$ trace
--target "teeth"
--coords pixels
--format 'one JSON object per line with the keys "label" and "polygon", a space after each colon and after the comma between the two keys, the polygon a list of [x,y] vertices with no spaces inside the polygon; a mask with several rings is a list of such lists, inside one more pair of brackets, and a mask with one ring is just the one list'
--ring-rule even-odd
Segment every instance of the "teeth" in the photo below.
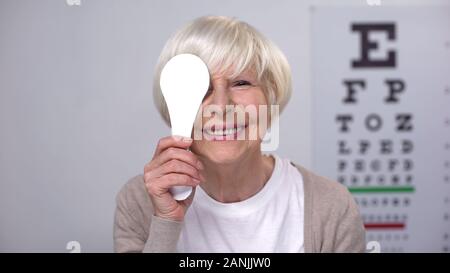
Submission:
{"label": "teeth", "polygon": [[210,130],[212,129],[207,129],[206,131],[209,135],[218,136],[234,135],[236,132],[240,132],[243,128],[244,127],[241,127],[237,128],[233,128],[222,130],[218,129],[214,131]]}

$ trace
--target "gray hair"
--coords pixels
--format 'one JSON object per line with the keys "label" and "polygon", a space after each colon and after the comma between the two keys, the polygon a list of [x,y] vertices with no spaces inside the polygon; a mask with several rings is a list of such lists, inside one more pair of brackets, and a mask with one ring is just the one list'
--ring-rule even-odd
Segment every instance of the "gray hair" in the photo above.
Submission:
{"label": "gray hair", "polygon": [[292,90],[290,65],[281,50],[252,26],[235,18],[220,16],[205,16],[196,19],[179,29],[166,43],[161,53],[155,70],[153,86],[154,102],[165,122],[170,125],[170,120],[166,104],[161,91],[159,82],[161,71],[167,62],[176,55],[184,53],[190,53],[198,56],[205,62],[211,74],[220,74],[231,71],[227,76],[233,79],[247,69],[253,69],[264,92],[269,105],[279,105],[280,114],[289,101]]}

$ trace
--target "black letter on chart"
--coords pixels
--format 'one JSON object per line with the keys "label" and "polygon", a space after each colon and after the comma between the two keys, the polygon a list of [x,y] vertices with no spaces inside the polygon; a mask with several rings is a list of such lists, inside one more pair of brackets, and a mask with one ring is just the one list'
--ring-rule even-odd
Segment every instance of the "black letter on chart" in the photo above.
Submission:
{"label": "black letter on chart", "polygon": [[397,127],[397,131],[411,131],[413,130],[412,119],[412,114],[398,114],[396,115]]}
{"label": "black letter on chart", "polygon": [[399,99],[398,94],[403,92],[405,88],[405,83],[403,80],[397,79],[386,79],[385,82],[388,86],[389,90],[389,92],[388,96],[383,100],[387,103],[398,103],[399,101]]}
{"label": "black letter on chart", "polygon": [[372,32],[383,32],[387,33],[388,40],[392,41],[396,39],[395,27],[395,23],[355,23],[351,25],[351,31],[360,33],[360,58],[352,61],[352,68],[365,68],[396,67],[396,52],[392,50],[387,51],[386,57],[382,59],[369,58],[369,53],[374,50],[378,49],[379,43],[375,41],[369,39],[369,34]]}
{"label": "black letter on chart", "polygon": [[357,101],[355,97],[355,95],[358,90],[356,87],[357,86],[360,88],[358,89],[364,90],[366,86],[365,81],[361,79],[357,79],[359,80],[344,80],[343,83],[346,87],[347,91],[347,96],[343,98],[343,103],[356,103]]}
{"label": "black letter on chart", "polygon": [[347,115],[337,115],[336,118],[336,122],[341,122],[341,127],[339,129],[340,132],[348,132],[349,130],[348,123],[352,121],[353,121],[353,119],[352,115],[351,115],[345,114]]}

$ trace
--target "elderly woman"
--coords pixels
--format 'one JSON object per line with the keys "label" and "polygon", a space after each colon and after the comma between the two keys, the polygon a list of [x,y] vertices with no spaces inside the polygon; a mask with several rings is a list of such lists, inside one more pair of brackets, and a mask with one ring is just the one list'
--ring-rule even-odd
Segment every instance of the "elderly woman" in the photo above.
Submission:
{"label": "elderly woman", "polygon": [[[118,194],[114,228],[115,252],[363,252],[365,248],[364,228],[355,202],[345,187],[276,155],[264,155],[261,151],[261,138],[249,139],[250,132],[259,126],[254,119],[246,119],[241,123],[233,123],[207,130],[203,129],[204,138],[197,139],[166,136],[158,142],[152,159],[144,168],[144,173],[131,179]],[[168,113],[159,86],[159,77],[163,66],[173,56],[183,53],[190,53],[199,56],[207,65],[211,75],[210,89],[202,102],[202,107],[214,105],[224,109],[229,105],[255,106],[268,105],[278,105],[281,112],[287,103],[291,92],[291,77],[289,64],[281,51],[253,27],[233,18],[213,16],[199,18],[185,26],[169,39],[162,52],[156,69],[154,91],[155,102],[163,118],[170,125]],[[170,187],[183,185],[195,188],[187,200],[176,201],[170,193]],[[212,119],[223,120],[218,111],[200,120],[203,125]],[[246,137],[242,140],[236,136],[241,134]]]}

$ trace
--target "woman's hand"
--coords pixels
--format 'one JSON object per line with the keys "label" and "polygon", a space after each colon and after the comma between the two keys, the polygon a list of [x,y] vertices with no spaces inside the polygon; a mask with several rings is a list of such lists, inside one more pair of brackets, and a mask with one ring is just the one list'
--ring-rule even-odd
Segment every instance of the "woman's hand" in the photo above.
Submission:
{"label": "woman's hand", "polygon": [[[175,136],[161,138],[159,141],[153,157],[151,161],[144,166],[144,179],[146,188],[154,207],[154,214],[159,217],[177,221],[183,221],[187,209],[192,202],[195,191],[195,187],[202,181],[204,181],[203,177],[199,172],[204,168],[202,164],[193,153],[186,149],[192,145],[192,139]],[[189,186],[193,187],[192,193],[186,200],[178,201],[174,199],[169,190],[172,186]]]}

